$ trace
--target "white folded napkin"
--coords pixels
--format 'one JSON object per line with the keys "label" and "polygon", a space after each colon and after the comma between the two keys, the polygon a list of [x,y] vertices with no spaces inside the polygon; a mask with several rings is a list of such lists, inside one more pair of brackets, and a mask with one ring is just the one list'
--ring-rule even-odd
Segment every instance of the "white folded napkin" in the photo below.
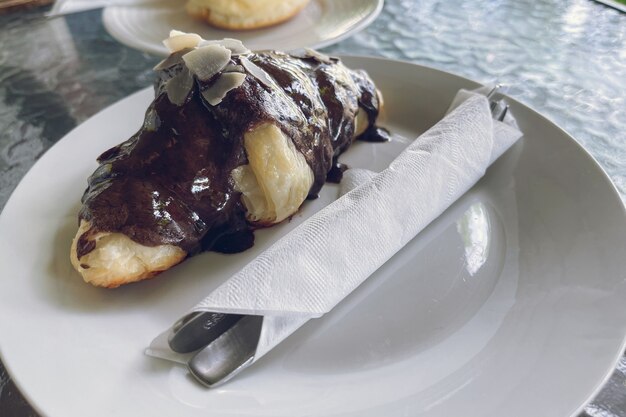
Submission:
{"label": "white folded napkin", "polygon": [[[488,99],[484,95],[462,90],[454,100],[450,111],[443,119],[413,142],[383,171],[377,174],[364,170],[347,170],[342,184],[345,194],[310,218],[274,244],[210,294],[191,310],[264,316],[261,333],[254,357],[256,361],[310,319],[325,315],[479,180],[490,165],[522,135],[513,123],[503,123],[492,120]],[[166,344],[169,329],[155,339],[146,351],[148,355],[184,362],[189,356],[174,354]]]}

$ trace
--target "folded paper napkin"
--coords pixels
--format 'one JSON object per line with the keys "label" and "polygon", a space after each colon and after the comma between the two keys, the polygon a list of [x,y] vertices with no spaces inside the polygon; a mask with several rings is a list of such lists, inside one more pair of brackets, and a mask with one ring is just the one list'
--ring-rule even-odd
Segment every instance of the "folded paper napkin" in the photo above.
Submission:
{"label": "folded paper napkin", "polygon": [[[264,316],[261,333],[253,359],[257,360],[311,318],[317,318],[328,312],[356,288],[481,178],[490,164],[522,136],[509,115],[509,123],[494,121],[491,116],[489,102],[483,94],[461,90],[455,99],[448,114],[439,122],[412,143],[383,172],[375,173],[364,170],[347,170],[342,186],[348,191],[343,196],[317,213],[274,244],[210,294],[191,310]],[[188,358],[171,352],[166,344],[168,331],[155,339],[146,354],[182,362]]]}

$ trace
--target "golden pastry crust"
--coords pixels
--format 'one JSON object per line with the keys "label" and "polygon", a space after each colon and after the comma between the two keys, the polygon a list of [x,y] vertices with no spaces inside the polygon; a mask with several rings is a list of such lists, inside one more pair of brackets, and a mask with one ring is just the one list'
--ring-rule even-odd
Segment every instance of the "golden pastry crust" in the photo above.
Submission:
{"label": "golden pastry crust", "polygon": [[[71,262],[74,267],[81,275],[85,281],[95,286],[110,288],[115,288],[121,285],[150,278],[170,268],[184,260],[187,255],[181,248],[171,245],[162,245],[154,247],[145,246],[133,241],[123,234],[102,232],[90,234],[91,224],[85,220],[81,220],[79,228],[71,245],[70,256]],[[77,245],[79,240],[84,234],[89,242],[95,242],[95,249],[84,255],[79,259],[77,255]]]}
{"label": "golden pastry crust", "polygon": [[186,5],[187,12],[193,17],[204,21],[218,28],[230,30],[253,30],[273,26],[289,20],[299,13],[309,2],[309,0],[283,0],[269,1],[247,0],[189,0]]}

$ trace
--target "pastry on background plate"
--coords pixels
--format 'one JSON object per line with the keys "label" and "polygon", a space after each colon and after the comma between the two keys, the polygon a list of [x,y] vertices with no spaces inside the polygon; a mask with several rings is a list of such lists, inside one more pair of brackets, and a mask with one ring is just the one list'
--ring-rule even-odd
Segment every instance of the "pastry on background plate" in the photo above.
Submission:
{"label": "pastry on background plate", "polygon": [[254,244],[254,228],[270,226],[293,216],[306,198],[315,198],[336,164],[338,156],[360,135],[376,136],[375,122],[379,111],[378,91],[365,71],[347,69],[338,59],[309,50],[289,54],[272,51],[253,53],[236,40],[204,41],[197,35],[172,31],[171,37],[164,42],[173,53],[154,68],[158,74],[154,101],[149,105],[142,128],[128,140],[106,151],[98,158],[99,166],[89,178],[79,215],[79,228],[71,248],[71,262],[84,280],[98,286],[113,287],[151,277],[202,251],[209,250],[225,253],[241,252]]}
{"label": "pastry on background plate", "polygon": [[263,28],[281,23],[290,19],[297,14],[308,4],[309,0],[187,0],[186,7],[188,13],[196,18],[201,19],[218,28],[234,30],[246,30]]}

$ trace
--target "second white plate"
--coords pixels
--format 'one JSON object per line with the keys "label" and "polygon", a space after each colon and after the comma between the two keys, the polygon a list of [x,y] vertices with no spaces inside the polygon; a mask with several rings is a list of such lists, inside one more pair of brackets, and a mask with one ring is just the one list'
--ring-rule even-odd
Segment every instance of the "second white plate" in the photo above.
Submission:
{"label": "second white plate", "polygon": [[167,37],[171,29],[197,33],[206,39],[236,38],[241,40],[252,50],[272,49],[281,50],[288,50],[305,47],[320,48],[337,42],[365,28],[378,16],[383,6],[383,0],[313,0],[294,18],[284,23],[264,29],[247,31],[231,31],[218,29],[192,18],[185,11],[181,0],[166,0],[138,6],[108,6],[103,13],[103,21],[106,29],[112,36],[122,43],[133,48],[160,55],[167,55],[167,51],[161,41]]}

